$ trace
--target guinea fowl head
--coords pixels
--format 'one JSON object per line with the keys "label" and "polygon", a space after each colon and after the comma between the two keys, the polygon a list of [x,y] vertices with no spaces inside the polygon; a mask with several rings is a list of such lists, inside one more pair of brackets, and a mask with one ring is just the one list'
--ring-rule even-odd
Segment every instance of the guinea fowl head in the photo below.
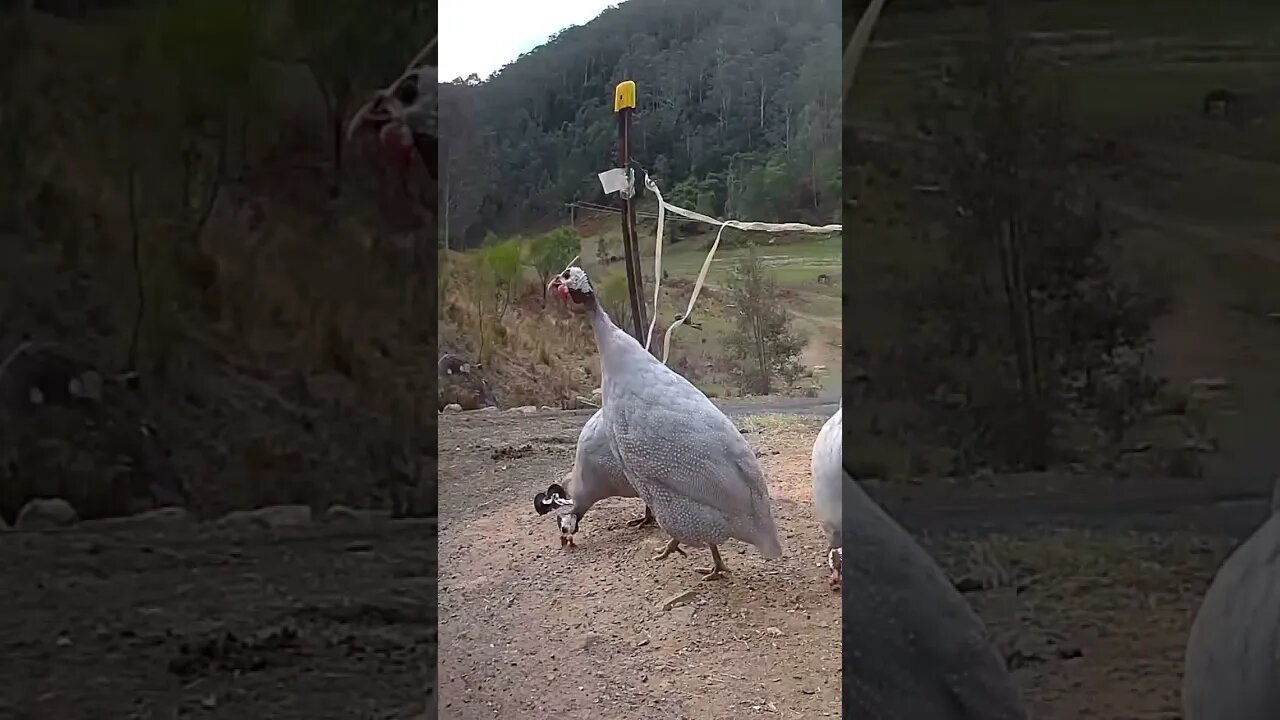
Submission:
{"label": "guinea fowl head", "polygon": [[579,516],[570,510],[573,503],[566,490],[559,483],[552,483],[545,492],[539,492],[534,497],[534,504],[535,510],[540,516],[552,511],[557,511],[557,518],[561,536],[561,547],[574,547],[573,535],[578,531]]}
{"label": "guinea fowl head", "polygon": [[591,307],[595,301],[595,294],[589,279],[581,267],[570,265],[560,274],[552,278],[549,287],[555,290],[558,296],[567,303],[573,306]]}
{"label": "guinea fowl head", "polygon": [[[392,87],[377,91],[368,104],[357,114],[348,131],[349,136],[362,131],[374,135],[386,162],[401,171],[407,171],[411,164],[415,147],[422,149],[415,137],[434,138],[436,133],[435,98],[421,88],[435,85],[435,67],[424,65],[405,73]],[[435,159],[424,156],[423,161],[428,164],[428,169],[434,172]]]}

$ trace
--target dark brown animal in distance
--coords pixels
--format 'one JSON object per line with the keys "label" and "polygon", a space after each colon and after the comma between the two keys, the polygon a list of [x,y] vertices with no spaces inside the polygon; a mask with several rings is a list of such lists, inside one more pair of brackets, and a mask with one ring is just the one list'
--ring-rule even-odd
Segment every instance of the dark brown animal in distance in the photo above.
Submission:
{"label": "dark brown animal in distance", "polygon": [[1209,91],[1204,97],[1202,105],[1202,112],[1205,117],[1216,115],[1220,117],[1229,117],[1236,100],[1236,95],[1230,91],[1220,88]]}

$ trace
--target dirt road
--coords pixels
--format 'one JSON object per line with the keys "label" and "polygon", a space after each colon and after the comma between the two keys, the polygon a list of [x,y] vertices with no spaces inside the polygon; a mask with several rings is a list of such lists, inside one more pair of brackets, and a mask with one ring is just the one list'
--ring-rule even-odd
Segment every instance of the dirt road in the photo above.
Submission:
{"label": "dirt road", "polygon": [[362,523],[350,528],[316,525],[285,530],[218,529],[191,525],[159,529],[75,529],[57,532],[0,534],[0,702],[0,717],[26,719],[175,718],[424,719],[428,704],[434,704],[435,629],[435,531],[431,521]]}
{"label": "dirt road", "polygon": [[826,585],[825,547],[809,504],[809,454],[823,415],[768,416],[740,420],[770,479],[785,557],[767,563],[750,547],[734,541],[723,549],[730,576],[706,583],[692,570],[707,559],[703,550],[657,562],[651,559],[667,538],[659,529],[631,529],[624,524],[644,510],[639,500],[610,500],[596,506],[584,521],[576,550],[561,550],[553,521],[533,513],[532,496],[569,470],[578,433],[589,413],[549,412],[524,417],[499,411],[442,416],[440,427],[440,546],[441,716],[456,720],[518,717],[563,719],[610,718],[716,720],[752,715],[787,718],[839,717],[839,596]]}

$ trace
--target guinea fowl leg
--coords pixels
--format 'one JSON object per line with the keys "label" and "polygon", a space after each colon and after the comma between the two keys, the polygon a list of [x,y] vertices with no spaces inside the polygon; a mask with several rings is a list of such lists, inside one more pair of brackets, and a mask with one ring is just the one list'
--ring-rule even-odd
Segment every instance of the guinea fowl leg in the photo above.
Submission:
{"label": "guinea fowl leg", "polygon": [[678,539],[672,538],[668,543],[662,552],[654,557],[653,560],[661,560],[667,558],[673,551],[683,556],[688,555],[679,546]]}
{"label": "guinea fowl leg", "polygon": [[645,513],[643,517],[630,520],[625,524],[629,527],[646,527],[656,524],[656,519],[650,507],[646,505],[645,509]]}
{"label": "guinea fowl leg", "polygon": [[723,574],[729,572],[723,561],[716,545],[709,545],[713,561],[713,567],[709,568],[696,568],[696,571],[704,575],[703,581],[713,580],[720,578]]}

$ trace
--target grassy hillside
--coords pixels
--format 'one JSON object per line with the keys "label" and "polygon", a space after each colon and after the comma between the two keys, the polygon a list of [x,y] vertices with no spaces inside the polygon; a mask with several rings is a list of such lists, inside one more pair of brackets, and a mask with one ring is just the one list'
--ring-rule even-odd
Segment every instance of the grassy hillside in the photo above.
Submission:
{"label": "grassy hillside", "polygon": [[[725,339],[736,330],[731,308],[726,307],[724,281],[736,261],[745,253],[745,241],[757,242],[761,258],[780,288],[779,300],[793,316],[793,328],[806,342],[800,361],[808,368],[808,375],[787,392],[835,392],[840,383],[840,238],[836,237],[749,235],[727,230],[692,314],[701,329],[682,326],[673,333],[669,363],[710,396],[728,396],[741,392],[734,380],[735,362],[726,354]],[[483,373],[501,406],[516,406],[530,404],[575,407],[599,385],[598,360],[588,326],[552,296],[543,307],[539,281],[530,268],[525,271],[518,300],[504,319],[496,351]],[[442,266],[452,275],[441,301],[441,349],[474,358],[479,354],[478,316],[467,290],[474,273],[475,253],[445,252]],[[715,234],[683,235],[681,241],[664,249],[664,273],[653,345],[660,354],[664,331],[688,305],[693,285]],[[625,293],[625,273],[620,261],[601,265],[595,261],[599,242],[616,253],[621,253],[616,216],[582,221],[581,262],[603,293]],[[653,288],[653,226],[640,226],[647,304],[651,308]]]}

